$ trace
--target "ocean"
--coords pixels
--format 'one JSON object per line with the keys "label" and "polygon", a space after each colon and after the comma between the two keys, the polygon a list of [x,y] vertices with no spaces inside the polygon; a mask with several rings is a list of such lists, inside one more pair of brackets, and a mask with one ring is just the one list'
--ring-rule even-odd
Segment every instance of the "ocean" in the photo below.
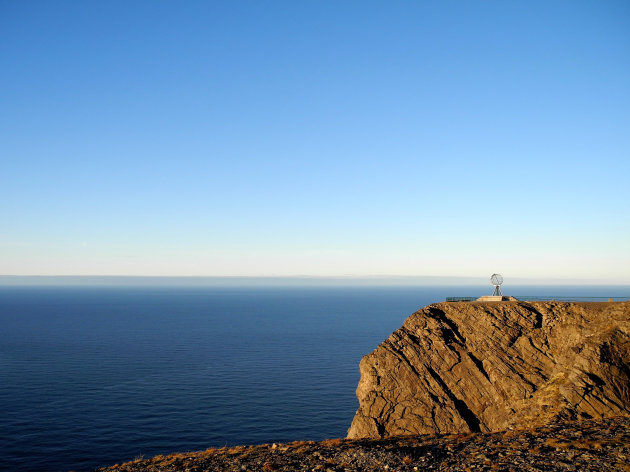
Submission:
{"label": "ocean", "polygon": [[[165,453],[201,450],[211,447],[344,437],[358,405],[355,395],[360,357],[372,351],[414,311],[450,296],[474,296],[491,293],[492,287],[394,287],[390,286],[332,287],[20,286],[0,286],[0,470],[27,471],[87,471],[97,467]],[[514,287],[510,295],[630,297],[630,287],[564,287]]]}

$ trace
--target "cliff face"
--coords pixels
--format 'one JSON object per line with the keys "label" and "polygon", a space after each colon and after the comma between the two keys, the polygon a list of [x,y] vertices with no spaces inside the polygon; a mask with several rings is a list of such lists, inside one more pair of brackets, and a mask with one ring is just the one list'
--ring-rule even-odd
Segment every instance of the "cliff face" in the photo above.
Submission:
{"label": "cliff face", "polygon": [[589,303],[537,302],[461,302],[430,305],[410,316],[405,323],[374,351],[363,358],[360,364],[361,377],[357,390],[360,405],[348,433],[349,438],[375,438],[407,434],[481,432],[501,430],[512,427],[542,425],[558,419],[598,418],[630,414],[630,302]]}

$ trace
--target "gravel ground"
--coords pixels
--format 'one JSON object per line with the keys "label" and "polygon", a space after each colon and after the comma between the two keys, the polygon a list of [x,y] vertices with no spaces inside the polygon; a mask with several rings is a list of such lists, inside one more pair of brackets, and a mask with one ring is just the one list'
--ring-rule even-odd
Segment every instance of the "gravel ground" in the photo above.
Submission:
{"label": "gravel ground", "polygon": [[333,439],[320,442],[304,442],[211,449],[205,451],[159,456],[97,470],[104,472],[146,472],[259,471],[426,471],[630,471],[630,418],[619,417],[602,420],[590,420],[575,422],[555,423],[544,427],[503,432],[430,436],[413,436],[376,440],[355,440]]}

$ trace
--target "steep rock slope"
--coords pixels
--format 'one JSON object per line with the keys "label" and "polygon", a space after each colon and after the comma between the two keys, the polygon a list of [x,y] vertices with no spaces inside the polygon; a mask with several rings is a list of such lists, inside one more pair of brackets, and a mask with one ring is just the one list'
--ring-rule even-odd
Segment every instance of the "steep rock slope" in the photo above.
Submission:
{"label": "steep rock slope", "polygon": [[374,438],[410,434],[498,431],[514,427],[543,425],[558,419],[598,418],[630,414],[630,302],[589,303],[539,302],[516,302],[461,302],[430,305],[410,316],[405,323],[374,351],[363,358],[360,364],[361,377],[357,390],[360,405],[348,433],[348,438]]}

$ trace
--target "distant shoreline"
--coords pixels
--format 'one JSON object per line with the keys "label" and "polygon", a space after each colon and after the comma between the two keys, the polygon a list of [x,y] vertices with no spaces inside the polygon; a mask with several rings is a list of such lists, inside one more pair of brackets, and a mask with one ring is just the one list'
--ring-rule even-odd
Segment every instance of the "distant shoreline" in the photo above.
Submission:
{"label": "distant shoreline", "polygon": [[[266,276],[149,276],[89,275],[0,275],[0,286],[169,286],[264,287],[357,286],[464,286],[487,287],[487,277],[425,276],[357,276],[353,275],[341,276],[311,276],[307,275],[281,276],[272,275]],[[547,279],[514,277],[510,279],[510,285],[517,286],[563,285],[570,286],[630,286],[630,281],[577,279]]]}

